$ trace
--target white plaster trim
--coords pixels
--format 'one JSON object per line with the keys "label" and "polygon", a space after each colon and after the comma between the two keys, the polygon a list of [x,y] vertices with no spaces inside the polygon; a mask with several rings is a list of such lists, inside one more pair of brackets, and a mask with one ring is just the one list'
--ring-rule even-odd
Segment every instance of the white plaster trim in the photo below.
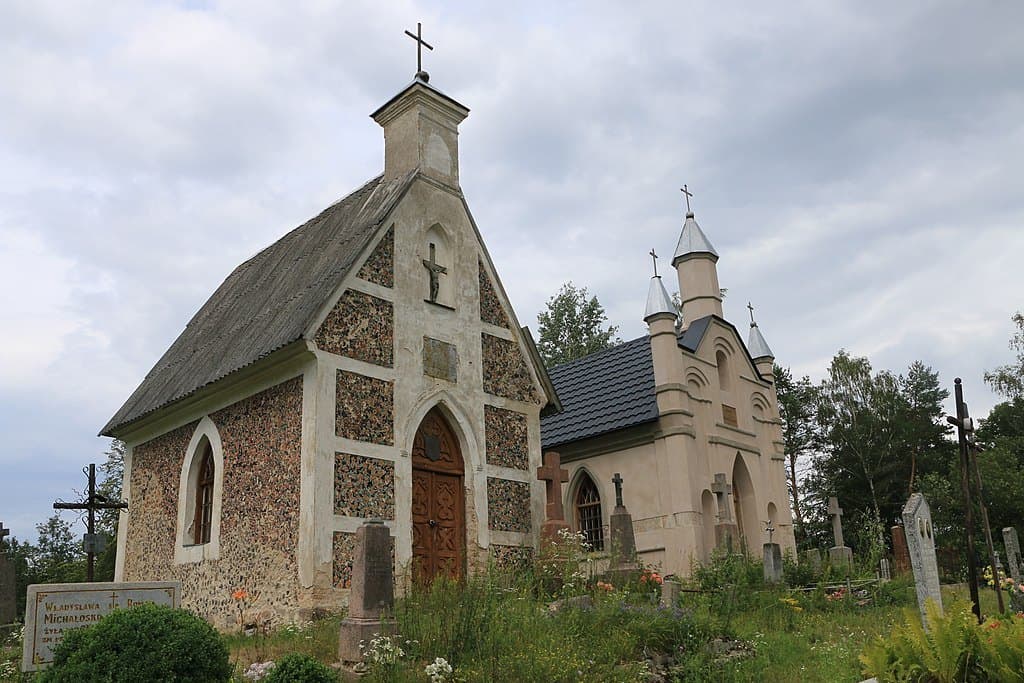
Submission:
{"label": "white plaster trim", "polygon": [[525,470],[490,464],[487,467],[488,476],[498,478],[516,481],[527,482],[531,482],[530,472]]}
{"label": "white plaster trim", "polygon": [[[115,561],[115,570],[114,581],[123,583],[126,557],[126,546],[129,520],[128,519],[130,508],[120,510],[118,524],[117,547]],[[122,500],[127,501],[131,504],[131,476],[133,447],[126,445],[124,454],[122,488]]]}
{"label": "white plaster trim", "polygon": [[316,364],[311,364],[303,373],[300,462],[300,492],[299,529],[296,555],[300,585],[304,588],[313,587],[317,564],[317,499],[319,492],[317,487],[318,461],[318,443],[316,422],[318,392]]}
{"label": "white plaster trim", "polygon": [[515,335],[508,329],[484,321],[480,321],[481,328],[481,332],[504,339],[508,341],[517,341]]}
{"label": "white plaster trim", "polygon": [[529,547],[533,547],[533,534],[529,533],[506,531],[490,530],[490,544],[493,545]]}
{"label": "white plaster trim", "polygon": [[332,464],[332,480],[333,478],[333,466],[334,458],[337,453],[343,453],[393,462],[400,460],[403,456],[396,447],[353,440],[335,435],[328,439],[328,443],[331,447],[330,452]]}
{"label": "white plaster trim", "polygon": [[318,349],[316,353],[318,363],[322,364],[325,368],[335,371],[342,370],[378,379],[389,381],[394,381],[396,374],[395,369],[377,365],[323,351]]}
{"label": "white plaster trim", "polygon": [[[204,416],[197,426],[190,441],[183,459],[178,492],[178,516],[175,539],[174,564],[192,563],[219,559],[223,485],[224,458],[222,445],[218,430],[209,416]],[[215,467],[213,508],[212,512],[210,542],[198,545],[186,544],[185,538],[188,524],[194,513],[196,479],[198,475],[197,459],[198,449],[204,437],[209,441]]]}
{"label": "white plaster trim", "polygon": [[383,300],[393,303],[394,297],[394,293],[393,289],[355,277],[349,282],[347,289],[355,291]]}
{"label": "white plaster trim", "polygon": [[529,416],[540,409],[537,403],[527,402],[507,398],[483,392],[486,399],[485,403],[494,407],[502,408],[525,414]]}
{"label": "white plaster trim", "polygon": [[[332,534],[335,532],[350,533],[354,533],[370,518],[354,517],[342,515],[333,515],[332,523],[330,527]],[[389,529],[393,537],[395,534],[395,520],[384,519],[383,522]]]}

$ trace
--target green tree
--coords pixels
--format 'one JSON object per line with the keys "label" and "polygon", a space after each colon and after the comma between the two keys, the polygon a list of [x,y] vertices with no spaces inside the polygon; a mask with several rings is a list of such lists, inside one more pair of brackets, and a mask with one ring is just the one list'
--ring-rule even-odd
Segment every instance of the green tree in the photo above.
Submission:
{"label": "green tree", "polygon": [[39,536],[30,560],[32,583],[60,583],[85,581],[86,572],[85,557],[80,538],[73,535],[70,525],[55,513],[46,522],[35,525]]}
{"label": "green tree", "polygon": [[794,518],[796,541],[801,544],[806,540],[807,536],[801,501],[801,486],[802,472],[817,440],[817,424],[815,418],[817,390],[807,375],[795,381],[790,370],[775,364],[773,370],[781,420],[786,461],[787,482]]}
{"label": "green tree", "polygon": [[[103,552],[98,555],[95,570],[96,581],[113,581],[116,556],[116,541],[120,511],[108,509],[96,512],[96,532],[106,538],[106,546]],[[117,502],[122,499],[122,483],[124,471],[124,443],[116,439],[111,442],[110,450],[105,453],[107,460],[99,467],[102,477],[96,492],[108,501]]]}
{"label": "green tree", "polygon": [[1011,316],[1018,329],[1009,342],[1009,348],[1017,353],[1016,363],[1001,366],[984,373],[984,379],[996,392],[1008,398],[1024,396],[1024,316],[1020,311]]}
{"label": "green tree", "polygon": [[617,326],[606,326],[608,316],[596,296],[591,296],[586,288],[576,288],[571,281],[562,285],[557,294],[548,299],[545,310],[538,315],[539,333],[538,350],[546,365],[552,367],[580,358],[620,343],[615,335],[618,330]]}

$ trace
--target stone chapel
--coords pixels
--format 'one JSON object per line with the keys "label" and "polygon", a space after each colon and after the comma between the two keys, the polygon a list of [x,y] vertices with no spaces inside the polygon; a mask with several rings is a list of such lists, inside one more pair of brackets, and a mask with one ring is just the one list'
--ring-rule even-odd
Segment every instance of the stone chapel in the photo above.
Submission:
{"label": "stone chapel", "polygon": [[688,209],[671,262],[677,273],[682,306],[678,311],[657,274],[651,279],[644,314],[649,334],[549,370],[563,410],[542,417],[543,450],[557,450],[570,474],[563,503],[569,525],[582,533],[595,552],[607,551],[609,522],[615,499],[612,486],[616,473],[621,474],[624,503],[632,516],[638,559],[667,573],[688,576],[694,563],[708,560],[715,548],[736,552],[745,550],[758,559],[769,536],[786,552],[796,552],[785,470],[781,423],[773,378],[774,356],[752,316],[746,344],[735,326],[724,318],[717,269],[719,255]]}
{"label": "stone chapel", "polygon": [[131,505],[119,524],[116,581],[181,580],[184,605],[222,627],[234,624],[239,612],[231,593],[244,588],[248,605],[277,620],[345,605],[355,530],[368,518],[384,519],[393,537],[396,575],[409,569],[423,576],[462,575],[491,561],[517,561],[532,550],[543,518],[544,488],[534,475],[541,462],[540,413],[558,409],[558,400],[528,332],[519,325],[461,191],[459,181],[458,127],[470,110],[431,85],[421,70],[411,83],[371,115],[384,132],[384,172],[237,267],[208,300],[100,433],[126,442],[124,495]]}

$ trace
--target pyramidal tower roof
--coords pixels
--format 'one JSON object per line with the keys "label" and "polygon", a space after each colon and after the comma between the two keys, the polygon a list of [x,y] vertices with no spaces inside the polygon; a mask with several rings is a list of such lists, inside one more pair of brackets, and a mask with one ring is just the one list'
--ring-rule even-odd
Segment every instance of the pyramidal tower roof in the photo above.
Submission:
{"label": "pyramidal tower roof", "polygon": [[644,316],[645,322],[651,317],[660,314],[666,313],[671,314],[674,318],[678,316],[676,308],[663,285],[660,275],[655,275],[651,278],[650,282]]}
{"label": "pyramidal tower roof", "polygon": [[710,241],[696,222],[693,211],[688,211],[673,257],[673,265],[679,261],[698,254],[710,254],[717,262],[718,254]]}
{"label": "pyramidal tower roof", "polygon": [[753,317],[753,306],[748,302],[748,306],[751,316],[750,329],[748,339],[748,350],[752,359],[756,360],[762,358],[770,358],[774,359],[774,353],[772,352]]}

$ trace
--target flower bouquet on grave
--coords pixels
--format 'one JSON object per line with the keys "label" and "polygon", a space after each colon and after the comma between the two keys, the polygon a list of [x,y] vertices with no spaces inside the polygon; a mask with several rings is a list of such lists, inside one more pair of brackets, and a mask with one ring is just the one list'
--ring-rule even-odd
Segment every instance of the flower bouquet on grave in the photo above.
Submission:
{"label": "flower bouquet on grave", "polygon": [[1004,577],[1001,582],[1001,587],[1009,596],[1011,609],[1015,612],[1024,612],[1024,585],[1018,583],[1011,577]]}

